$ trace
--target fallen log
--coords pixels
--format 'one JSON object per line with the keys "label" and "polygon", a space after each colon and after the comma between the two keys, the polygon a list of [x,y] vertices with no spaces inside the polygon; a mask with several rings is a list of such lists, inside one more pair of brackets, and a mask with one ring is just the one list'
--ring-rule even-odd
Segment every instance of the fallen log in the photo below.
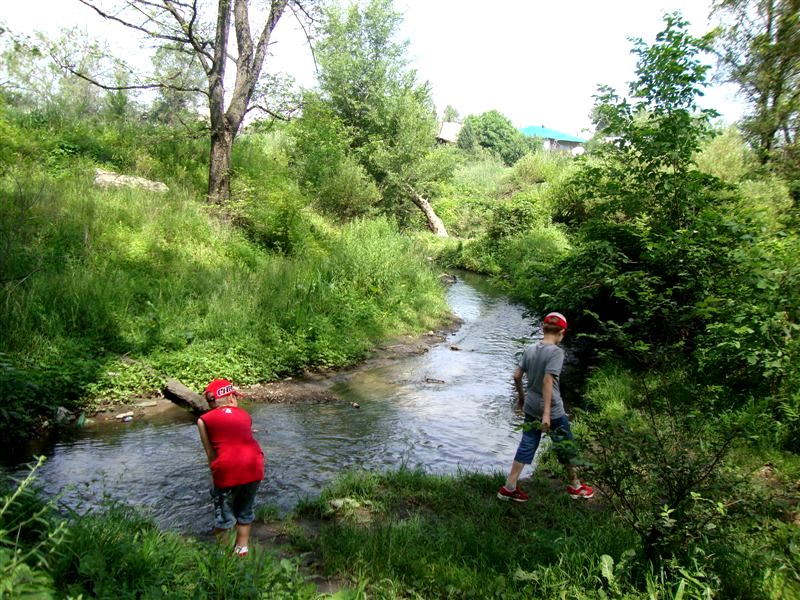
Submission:
{"label": "fallen log", "polygon": [[209,407],[204,397],[189,388],[176,379],[172,379],[167,382],[163,392],[165,397],[179,405],[190,408],[194,413],[201,414],[208,411]]}

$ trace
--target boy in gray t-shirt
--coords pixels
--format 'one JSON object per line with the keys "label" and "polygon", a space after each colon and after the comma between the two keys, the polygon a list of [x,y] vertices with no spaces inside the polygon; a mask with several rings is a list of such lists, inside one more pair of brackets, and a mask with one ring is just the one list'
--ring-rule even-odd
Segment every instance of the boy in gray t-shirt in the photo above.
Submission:
{"label": "boy in gray t-shirt", "polygon": [[[547,314],[543,320],[544,339],[525,350],[514,375],[515,386],[518,394],[517,408],[524,408],[525,423],[521,440],[505,485],[501,486],[497,493],[498,499],[526,502],[529,496],[516,486],[517,481],[525,465],[531,464],[544,432],[550,435],[560,463],[565,466],[568,478],[567,492],[573,498],[592,498],[594,489],[579,480],[572,462],[575,456],[573,439],[568,418],[564,410],[559,387],[559,379],[565,353],[558,345],[563,340],[567,327],[567,320],[561,313],[554,312]],[[523,377],[527,378],[527,385],[523,388]]]}

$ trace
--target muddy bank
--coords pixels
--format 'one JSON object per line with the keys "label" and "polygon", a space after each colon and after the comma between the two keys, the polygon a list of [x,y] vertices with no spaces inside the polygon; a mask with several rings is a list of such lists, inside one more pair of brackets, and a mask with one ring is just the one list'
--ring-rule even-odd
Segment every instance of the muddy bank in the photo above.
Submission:
{"label": "muddy bank", "polygon": [[[316,404],[344,401],[331,391],[335,384],[346,381],[355,374],[387,364],[406,357],[424,354],[432,347],[444,341],[448,335],[457,330],[463,320],[452,314],[438,329],[418,336],[405,335],[389,339],[373,349],[365,360],[349,367],[338,369],[326,369],[308,370],[298,375],[238,389],[246,395],[248,402],[279,404],[307,403]],[[126,414],[133,420],[156,420],[161,417],[189,411],[161,395],[147,398],[133,398],[128,402],[105,407],[87,419],[86,426],[122,420]]]}

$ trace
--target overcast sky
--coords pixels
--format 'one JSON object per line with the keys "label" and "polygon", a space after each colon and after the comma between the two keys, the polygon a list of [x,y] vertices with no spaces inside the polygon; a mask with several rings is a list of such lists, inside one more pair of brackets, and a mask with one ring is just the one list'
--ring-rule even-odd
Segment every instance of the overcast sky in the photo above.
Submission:
{"label": "overcast sky", "polygon": [[[575,135],[585,134],[590,125],[589,114],[598,84],[609,84],[623,94],[634,74],[635,59],[631,54],[631,36],[650,42],[663,27],[662,15],[678,9],[692,23],[691,32],[699,36],[714,25],[708,21],[710,0],[562,0],[558,2],[535,0],[501,0],[491,3],[481,0],[395,0],[395,7],[405,15],[401,36],[410,40],[409,54],[421,80],[429,80],[439,112],[449,103],[463,116],[495,109],[509,117],[516,126],[542,125]],[[36,29],[54,34],[59,28],[78,24],[94,36],[105,36],[117,50],[129,55],[137,52],[136,42],[125,41],[126,29],[108,24],[77,0],[0,0],[0,17],[13,31],[29,33]],[[269,71],[282,70],[291,73],[302,85],[313,85],[314,75],[312,57],[293,21],[285,17],[277,29]],[[707,107],[716,108],[727,122],[736,122],[744,111],[731,86],[713,85],[702,102]]]}

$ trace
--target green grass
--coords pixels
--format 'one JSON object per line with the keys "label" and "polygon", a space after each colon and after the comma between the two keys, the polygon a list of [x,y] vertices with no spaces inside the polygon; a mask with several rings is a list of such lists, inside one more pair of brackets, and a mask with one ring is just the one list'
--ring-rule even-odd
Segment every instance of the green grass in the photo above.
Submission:
{"label": "green grass", "polygon": [[[419,471],[402,470],[384,475],[351,473],[344,475],[315,502],[301,507],[298,515],[328,517],[319,541],[326,568],[331,574],[364,581],[377,597],[515,597],[557,597],[564,589],[571,598],[603,586],[600,568],[603,554],[618,559],[635,546],[635,537],[621,527],[601,505],[575,503],[547,478],[537,477],[526,486],[532,500],[524,505],[502,503],[494,497],[502,477],[467,473],[456,477],[433,476]],[[332,518],[329,502],[338,498],[349,498]]]}
{"label": "green grass", "polygon": [[232,553],[232,545],[198,541],[171,531],[160,531],[150,518],[134,509],[120,504],[113,504],[100,511],[67,519],[57,513],[54,502],[44,503],[36,493],[33,473],[20,483],[11,486],[0,480],[0,598],[109,598],[120,599],[193,598],[315,598],[315,590],[299,572],[295,561],[280,559],[254,545],[247,558],[242,559]]}
{"label": "green grass", "polygon": [[[215,376],[225,376],[244,386],[308,368],[341,366],[358,361],[385,336],[430,330],[447,314],[443,290],[433,269],[410,240],[386,219],[360,220],[344,225],[333,224],[310,209],[286,170],[279,136],[246,136],[234,156],[240,159],[235,200],[224,212],[204,204],[201,190],[186,184],[194,177],[178,169],[167,194],[128,190],[99,190],[91,184],[97,163],[131,169],[133,174],[160,175],[172,165],[155,129],[130,141],[131,132],[79,123],[56,132],[48,130],[24,155],[18,144],[25,128],[17,129],[0,146],[16,158],[12,166],[0,172],[0,321],[5,331],[0,347],[0,393],[15,401],[0,408],[0,432],[18,437],[32,434],[39,423],[52,417],[58,405],[79,411],[161,389],[172,376],[195,388]],[[154,139],[153,149],[135,145],[149,135]],[[54,162],[45,160],[53,148],[62,147]],[[259,158],[264,175],[258,178]]]}
{"label": "green grass", "polygon": [[[791,557],[800,537],[791,522],[786,496],[771,489],[756,502],[745,502],[751,514],[731,522],[721,541],[698,550],[689,562],[668,561],[657,567],[643,558],[638,536],[619,519],[600,494],[593,502],[574,502],[564,492],[554,462],[546,460],[535,477],[522,483],[532,499],[526,504],[504,503],[494,497],[503,477],[466,473],[454,477],[433,475],[405,469],[385,474],[345,472],[315,500],[297,507],[294,518],[323,520],[318,544],[326,574],[351,582],[361,593],[352,597],[410,598],[689,598],[736,597],[760,599],[789,598],[800,589],[797,559]],[[798,466],[796,457],[783,455],[780,470],[790,494]],[[764,458],[751,450],[733,461],[745,473]]]}

